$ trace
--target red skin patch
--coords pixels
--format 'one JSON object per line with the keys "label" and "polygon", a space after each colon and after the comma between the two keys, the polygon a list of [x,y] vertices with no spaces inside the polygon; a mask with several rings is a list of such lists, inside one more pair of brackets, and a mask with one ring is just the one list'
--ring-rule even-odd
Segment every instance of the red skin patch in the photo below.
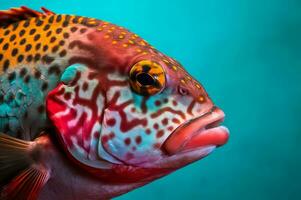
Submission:
{"label": "red skin patch", "polygon": [[168,123],[168,118],[164,118],[162,121],[162,125],[166,126]]}
{"label": "red skin patch", "polygon": [[88,83],[86,82],[84,82],[82,86],[82,90],[85,91],[88,89]]}
{"label": "red skin patch", "polygon": [[65,100],[69,100],[71,98],[71,94],[72,93],[68,92],[64,94],[64,98]]}
{"label": "red skin patch", "polygon": [[115,135],[113,132],[109,134],[109,138],[112,139],[116,136]]}
{"label": "red skin patch", "polygon": [[158,100],[156,100],[155,103],[156,106],[161,106],[161,102]]}
{"label": "red skin patch", "polygon": [[156,123],[153,125],[154,129],[158,129],[159,127],[160,126]]}
{"label": "red skin patch", "polygon": [[172,131],[173,129],[172,125],[171,127],[170,125],[167,129],[168,131]]}
{"label": "red skin patch", "polygon": [[103,144],[106,144],[109,140],[109,139],[108,135],[103,135],[105,136],[102,136],[101,140]]}
{"label": "red skin patch", "polygon": [[98,131],[94,133],[94,138],[97,139],[100,137],[100,133]]}
{"label": "red skin patch", "polygon": [[147,135],[151,134],[151,130],[150,129],[146,129],[146,134],[149,134]]}
{"label": "red skin patch", "polygon": [[174,99],[172,102],[174,106],[177,106],[178,104]]}
{"label": "red skin patch", "polygon": [[174,123],[175,123],[179,124],[180,122],[177,118],[173,118],[172,121]]}
{"label": "red skin patch", "polygon": [[159,130],[156,135],[157,138],[159,138],[163,136],[164,135],[164,131],[163,130]]}
{"label": "red skin patch", "polygon": [[138,145],[140,144],[142,140],[141,136],[137,136],[135,140]]}
{"label": "red skin patch", "polygon": [[124,141],[124,142],[128,147],[131,143],[131,139],[129,138],[125,138]]}
{"label": "red skin patch", "polygon": [[107,124],[107,125],[112,127],[113,126],[116,124],[116,120],[113,118],[109,119],[108,118],[106,122]]}

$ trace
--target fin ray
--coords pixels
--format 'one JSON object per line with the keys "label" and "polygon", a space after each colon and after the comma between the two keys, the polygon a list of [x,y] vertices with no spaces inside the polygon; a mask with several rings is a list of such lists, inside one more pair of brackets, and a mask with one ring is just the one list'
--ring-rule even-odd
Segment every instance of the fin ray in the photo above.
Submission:
{"label": "fin ray", "polygon": [[18,8],[12,8],[8,10],[4,10],[0,11],[0,26],[5,26],[13,23],[19,21],[31,18],[32,17],[38,17],[50,15],[54,15],[55,13],[43,7],[40,9],[44,12],[40,12],[29,8],[25,6],[22,6]]}
{"label": "fin ray", "polygon": [[43,186],[48,180],[50,176],[50,170],[39,162],[37,159],[37,155],[39,154],[40,148],[34,141],[26,141],[22,140],[0,133],[0,198],[2,200],[35,200]]}
{"label": "fin ray", "polygon": [[19,175],[12,180],[3,190],[1,194],[1,199],[6,200],[19,200],[23,199],[28,200],[33,200],[37,199],[39,193],[42,188],[48,180],[50,176],[49,170],[48,170],[40,165],[38,166],[33,166],[25,170]]}

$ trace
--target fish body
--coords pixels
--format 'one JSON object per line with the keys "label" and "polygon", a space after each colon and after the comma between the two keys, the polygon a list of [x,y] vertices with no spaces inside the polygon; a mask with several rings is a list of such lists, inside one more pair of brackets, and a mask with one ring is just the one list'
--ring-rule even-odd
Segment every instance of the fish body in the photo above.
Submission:
{"label": "fish body", "polygon": [[57,15],[43,7],[43,13],[24,7],[0,12],[0,131],[6,134],[0,135],[0,183],[3,187],[2,194],[4,199],[16,199],[21,198],[13,191],[24,191],[19,193],[29,199],[106,199],[119,195],[157,179],[207,155],[216,147],[225,144],[228,139],[228,130],[218,124],[224,119],[224,113],[214,105],[202,86],[186,72],[179,62],[161,53],[137,35],[119,26],[100,20],[85,17],[66,15]]}

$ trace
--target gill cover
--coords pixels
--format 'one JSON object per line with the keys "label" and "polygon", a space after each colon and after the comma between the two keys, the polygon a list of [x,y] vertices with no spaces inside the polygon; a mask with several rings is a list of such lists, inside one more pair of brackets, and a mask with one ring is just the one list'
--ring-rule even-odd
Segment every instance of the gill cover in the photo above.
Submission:
{"label": "gill cover", "polygon": [[60,84],[47,95],[46,102],[47,112],[50,119],[56,128],[64,148],[79,162],[86,165],[97,168],[109,168],[110,164],[105,161],[109,161],[112,163],[119,163],[104,151],[100,140],[101,128],[101,124],[103,116],[104,100],[104,96],[99,83],[96,77],[96,73],[83,64],[74,64],[65,69],[65,70],[61,76]]}

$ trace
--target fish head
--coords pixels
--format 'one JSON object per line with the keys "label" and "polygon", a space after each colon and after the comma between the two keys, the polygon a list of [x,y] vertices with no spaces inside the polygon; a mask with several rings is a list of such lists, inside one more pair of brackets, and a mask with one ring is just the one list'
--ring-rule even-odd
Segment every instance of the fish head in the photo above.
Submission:
{"label": "fish head", "polygon": [[[62,75],[60,84],[47,96],[47,108],[49,117],[57,129],[65,147],[76,160],[94,169],[99,168],[113,171],[117,180],[132,181],[157,178],[204,157],[208,155],[213,149],[226,143],[228,139],[228,129],[219,125],[224,119],[224,112],[214,105],[202,85],[189,74],[180,63],[158,51],[142,40],[135,41],[129,44],[115,42],[104,35],[95,32],[90,35],[94,43],[103,45],[95,51],[97,56],[93,58],[93,62],[72,63]],[[122,37],[131,37],[132,33],[128,33]]]}

